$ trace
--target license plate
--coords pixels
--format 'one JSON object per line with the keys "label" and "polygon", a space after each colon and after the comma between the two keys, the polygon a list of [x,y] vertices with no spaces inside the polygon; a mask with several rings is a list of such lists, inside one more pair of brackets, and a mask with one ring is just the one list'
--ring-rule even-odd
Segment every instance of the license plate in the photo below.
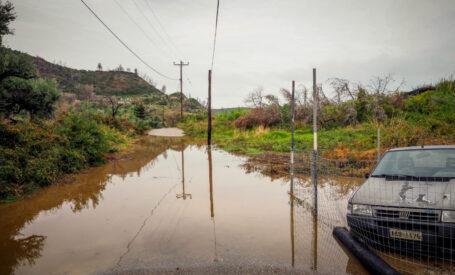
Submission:
{"label": "license plate", "polygon": [[409,240],[422,241],[422,233],[417,231],[410,231],[394,229],[389,229],[391,239],[392,238],[396,238]]}

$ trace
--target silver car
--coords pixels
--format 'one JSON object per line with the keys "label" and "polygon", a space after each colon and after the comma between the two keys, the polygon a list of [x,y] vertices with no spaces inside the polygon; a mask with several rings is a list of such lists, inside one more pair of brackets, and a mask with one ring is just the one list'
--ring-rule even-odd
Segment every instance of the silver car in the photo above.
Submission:
{"label": "silver car", "polygon": [[349,200],[348,207],[347,221],[352,233],[359,238],[363,239],[369,245],[387,251],[399,251],[411,254],[434,256],[445,255],[452,257],[455,253],[455,146],[421,146],[415,147],[398,148],[389,150],[384,154],[371,175],[366,175],[366,180],[353,194]]}

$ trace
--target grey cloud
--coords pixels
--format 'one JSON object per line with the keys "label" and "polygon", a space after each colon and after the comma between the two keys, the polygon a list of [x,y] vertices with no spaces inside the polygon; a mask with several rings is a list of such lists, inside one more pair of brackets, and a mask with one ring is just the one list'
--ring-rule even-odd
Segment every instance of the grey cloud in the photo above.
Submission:
{"label": "grey cloud", "polygon": [[[263,85],[266,91],[277,93],[280,87],[288,87],[292,79],[309,85],[311,81],[311,68],[317,67],[319,83],[330,77],[341,77],[365,84],[371,76],[392,73],[399,79],[406,78],[406,88],[412,88],[420,84],[433,82],[454,72],[455,56],[454,48],[455,44],[455,3],[449,0],[430,1],[420,0],[352,1],[248,0],[221,1],[220,20],[214,71],[214,93],[213,102],[215,107],[229,107],[243,105],[243,99],[248,92],[259,85]],[[13,0],[19,17],[13,26],[16,30],[16,35],[8,37],[7,42],[11,47],[43,57],[49,60],[61,60],[75,68],[94,69],[98,62],[102,62],[105,68],[113,68],[119,64],[145,72],[161,85],[165,84],[170,92],[178,90],[178,83],[161,78],[146,68],[121,46],[78,1],[46,0]],[[184,61],[190,60],[190,67],[185,68],[185,75],[191,79],[192,85],[184,84],[185,92],[205,100],[207,92],[207,71],[210,66],[216,1],[204,0],[136,0],[156,28],[158,26],[144,1],[149,1],[165,27],[169,35],[182,52]],[[177,76],[177,68],[171,63],[181,57],[163,53],[163,45],[138,11],[132,0],[118,0],[129,13],[156,41],[157,47],[153,46],[119,9],[113,0],[86,0],[97,12],[128,44],[151,64],[166,74]]]}

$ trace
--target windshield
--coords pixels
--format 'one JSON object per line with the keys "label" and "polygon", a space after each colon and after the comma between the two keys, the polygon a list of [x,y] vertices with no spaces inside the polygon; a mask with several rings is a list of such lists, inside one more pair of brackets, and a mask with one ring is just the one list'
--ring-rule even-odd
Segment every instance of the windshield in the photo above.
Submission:
{"label": "windshield", "polygon": [[385,154],[372,174],[373,177],[401,177],[424,178],[455,178],[455,149],[418,149],[416,150],[392,151]]}

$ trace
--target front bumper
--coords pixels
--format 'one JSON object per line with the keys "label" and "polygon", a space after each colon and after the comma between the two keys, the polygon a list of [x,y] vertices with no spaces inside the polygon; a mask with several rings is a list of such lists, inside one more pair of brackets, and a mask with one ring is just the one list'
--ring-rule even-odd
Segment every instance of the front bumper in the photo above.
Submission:
{"label": "front bumper", "polygon": [[[353,235],[363,240],[368,245],[385,252],[394,252],[398,251],[403,252],[407,255],[415,255],[428,256],[437,258],[441,256],[445,257],[455,258],[455,224],[436,222],[425,222],[408,220],[363,216],[348,214],[347,221]],[[417,231],[422,232],[422,241],[417,241],[391,238],[389,230],[391,228],[410,231]]]}

